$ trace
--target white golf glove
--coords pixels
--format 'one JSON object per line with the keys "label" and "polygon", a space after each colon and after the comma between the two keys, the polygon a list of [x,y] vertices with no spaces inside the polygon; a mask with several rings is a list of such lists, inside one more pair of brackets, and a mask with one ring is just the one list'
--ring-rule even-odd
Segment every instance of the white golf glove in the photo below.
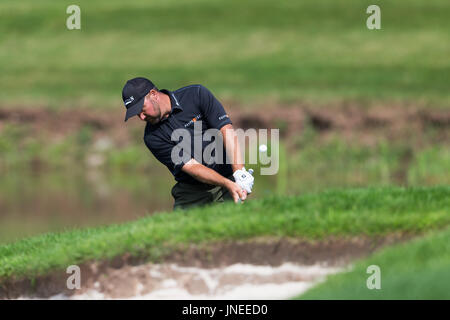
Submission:
{"label": "white golf glove", "polygon": [[235,181],[239,186],[249,194],[252,192],[252,188],[254,183],[254,177],[252,176],[253,170],[248,171],[244,168],[240,170],[236,170],[233,174]]}

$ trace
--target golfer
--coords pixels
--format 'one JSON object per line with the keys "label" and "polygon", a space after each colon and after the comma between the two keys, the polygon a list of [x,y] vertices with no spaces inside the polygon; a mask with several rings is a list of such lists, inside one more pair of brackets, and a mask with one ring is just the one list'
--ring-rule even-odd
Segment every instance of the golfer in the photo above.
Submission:
{"label": "golfer", "polygon": [[[138,116],[141,120],[146,122],[144,137],[144,142],[153,155],[170,170],[176,181],[171,192],[174,199],[174,209],[183,209],[215,202],[222,202],[226,200],[243,201],[252,191],[254,178],[244,167],[232,122],[221,104],[208,89],[201,85],[190,85],[174,91],[163,89],[159,90],[149,79],[138,77],[127,81],[122,91],[122,96],[126,111],[125,121],[134,116]],[[220,131],[223,142],[222,150],[224,156],[231,160],[204,163],[197,161],[198,157],[184,154],[181,162],[173,160],[172,151],[175,146],[179,147],[177,139],[173,139],[172,133],[178,129],[186,129],[190,134],[190,138],[194,139],[194,126],[198,129],[201,120],[202,136],[206,130],[214,128]],[[211,142],[202,141],[202,155],[204,150]],[[182,141],[193,146],[195,141]]]}

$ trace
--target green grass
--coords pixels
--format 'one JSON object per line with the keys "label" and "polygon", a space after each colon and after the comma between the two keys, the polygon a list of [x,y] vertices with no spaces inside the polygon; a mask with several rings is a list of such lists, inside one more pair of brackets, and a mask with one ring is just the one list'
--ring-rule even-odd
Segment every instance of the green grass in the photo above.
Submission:
{"label": "green grass", "polygon": [[450,149],[444,145],[436,145],[425,149],[417,154],[408,173],[408,179],[410,184],[419,184],[423,185],[426,184],[441,183],[450,184]]}
{"label": "green grass", "polygon": [[289,167],[290,175],[299,175],[299,179],[303,183],[293,184],[292,189],[296,191],[313,190],[319,190],[328,187],[365,186],[372,185],[384,186],[398,183],[395,179],[395,174],[401,170],[409,171],[409,169],[406,165],[403,169],[401,162],[402,157],[410,148],[407,142],[398,143],[387,141],[380,142],[371,146],[362,145],[347,142],[341,138],[336,138],[328,142],[320,144],[318,141],[313,139],[299,146],[299,151],[295,153],[291,153],[289,159]]}
{"label": "green grass", "polygon": [[[351,270],[340,274],[329,276],[326,281],[297,298],[302,299],[450,299],[450,228],[445,231],[436,232],[429,236],[406,243],[387,248],[367,258],[357,262]],[[375,289],[369,290],[366,285],[366,281],[372,273],[368,274],[367,267],[375,264],[380,268],[381,282],[381,289]]]}
{"label": "green grass", "polygon": [[162,213],[127,223],[94,228],[76,229],[60,233],[50,233],[0,246],[0,279],[15,277],[33,277],[56,269],[94,259],[108,259],[128,252],[134,255],[144,255],[154,260],[182,245],[208,243],[222,240],[239,239],[243,240],[261,236],[292,237],[314,240],[333,236],[344,237],[363,235],[371,237],[397,233],[417,234],[444,227],[450,223],[450,186],[424,188],[375,188],[338,190],[292,197],[275,197],[251,201],[239,206],[229,203],[218,207],[214,206],[196,209],[185,212],[179,210],[169,214]]}
{"label": "green grass", "polygon": [[212,0],[154,1],[143,2],[139,0],[119,1],[80,0],[76,3],[81,7],[81,30],[69,31],[65,27],[67,7],[72,1],[34,0],[3,0],[0,5],[0,70],[0,98],[3,105],[71,107],[119,108],[121,87],[128,78],[143,74],[152,78],[158,86],[172,89],[192,83],[201,83],[211,88],[218,97],[247,102],[274,100],[290,101],[301,100],[316,103],[340,100],[356,99],[367,102],[376,100],[407,101],[448,107],[450,103],[450,92],[447,87],[450,71],[448,34],[450,30],[450,3],[445,0],[432,0],[425,2],[418,0],[376,1],[381,8],[382,29],[374,31],[366,29],[366,9],[372,2],[368,0],[274,1],[265,0],[229,1]]}
{"label": "green grass", "polygon": [[[68,226],[90,226],[127,220],[155,211],[172,208],[173,200],[169,190],[175,182],[169,171],[152,156],[142,142],[142,127],[137,127],[132,139],[125,144],[108,137],[96,138],[96,130],[86,125],[78,131],[56,139],[50,133],[41,132],[30,135],[31,126],[24,124],[5,124],[0,135],[0,212],[0,243],[44,232],[59,231]],[[429,186],[450,184],[450,153],[444,140],[437,141],[428,137],[429,131],[408,138],[396,139],[379,138],[377,143],[368,145],[358,141],[348,141],[344,135],[338,132],[324,141],[321,134],[308,125],[302,133],[291,140],[281,140],[279,170],[276,175],[260,175],[261,162],[247,165],[255,170],[256,181],[252,199],[274,195],[292,195],[335,188],[397,186]],[[110,210],[114,203],[123,210],[118,221]],[[59,213],[61,204],[67,209]],[[126,213],[134,213],[133,218]],[[422,140],[422,145],[415,140]],[[97,161],[98,166],[91,163]]]}

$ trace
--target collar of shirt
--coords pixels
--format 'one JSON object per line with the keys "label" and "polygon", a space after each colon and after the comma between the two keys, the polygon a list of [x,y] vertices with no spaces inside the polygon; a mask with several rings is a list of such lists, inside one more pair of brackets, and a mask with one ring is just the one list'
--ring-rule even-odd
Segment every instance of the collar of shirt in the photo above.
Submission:
{"label": "collar of shirt", "polygon": [[170,99],[171,105],[171,110],[170,114],[174,113],[175,110],[178,110],[183,111],[183,109],[177,98],[174,93],[166,89],[161,89],[160,91],[168,95]]}

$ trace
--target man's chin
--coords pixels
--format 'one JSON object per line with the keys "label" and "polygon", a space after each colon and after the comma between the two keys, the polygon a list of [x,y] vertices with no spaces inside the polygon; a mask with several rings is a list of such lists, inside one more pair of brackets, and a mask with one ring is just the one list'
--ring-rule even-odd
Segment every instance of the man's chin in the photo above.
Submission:
{"label": "man's chin", "polygon": [[151,124],[156,124],[160,122],[160,119],[150,118],[146,118],[145,121],[150,123]]}

